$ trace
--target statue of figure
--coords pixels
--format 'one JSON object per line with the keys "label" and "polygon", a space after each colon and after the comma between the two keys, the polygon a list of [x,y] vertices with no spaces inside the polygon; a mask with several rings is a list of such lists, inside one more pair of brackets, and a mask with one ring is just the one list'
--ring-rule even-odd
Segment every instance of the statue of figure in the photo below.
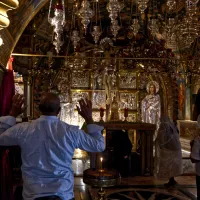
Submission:
{"label": "statue of figure", "polygon": [[105,38],[100,41],[100,45],[104,53],[104,57],[101,62],[101,66],[103,70],[103,81],[105,89],[106,95],[106,104],[109,105],[111,104],[111,91],[114,87],[115,89],[116,81],[116,66],[115,51],[113,47],[113,43],[111,39],[109,38]]}
{"label": "statue of figure", "polygon": [[159,84],[155,81],[150,81],[147,85],[146,87],[148,94],[142,101],[141,110],[142,121],[146,123],[156,124],[156,129],[154,139],[155,139],[157,134],[156,134],[159,127],[160,122],[161,110],[160,98],[159,94],[157,94],[159,90]]}
{"label": "statue of figure", "polygon": [[114,96],[113,99],[111,106],[111,112],[110,121],[118,121],[119,119],[119,107],[116,96]]}

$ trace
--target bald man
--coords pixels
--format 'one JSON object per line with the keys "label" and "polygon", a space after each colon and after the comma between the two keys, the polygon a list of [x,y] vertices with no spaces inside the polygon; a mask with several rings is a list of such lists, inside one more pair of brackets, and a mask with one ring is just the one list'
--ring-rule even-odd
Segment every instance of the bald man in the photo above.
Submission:
{"label": "bald man", "polygon": [[16,117],[23,112],[22,106],[24,102],[24,98],[20,95],[16,95],[13,97],[13,101],[9,116],[0,117],[0,145],[5,146],[14,145],[18,145],[21,147],[22,167],[21,166],[23,182],[23,200],[70,200],[74,199],[73,187],[74,185],[74,176],[72,168],[72,159],[74,154],[74,150],[77,148],[90,152],[101,152],[105,149],[104,139],[101,133],[103,127],[93,124],[92,113],[92,105],[90,100],[80,100],[77,109],[79,113],[85,120],[87,124],[88,133],[87,134],[76,126],[70,125],[58,119],[57,116],[60,110],[60,101],[58,96],[53,93],[46,93],[41,98],[39,108],[41,112],[41,117],[31,122],[27,122],[16,124]]}

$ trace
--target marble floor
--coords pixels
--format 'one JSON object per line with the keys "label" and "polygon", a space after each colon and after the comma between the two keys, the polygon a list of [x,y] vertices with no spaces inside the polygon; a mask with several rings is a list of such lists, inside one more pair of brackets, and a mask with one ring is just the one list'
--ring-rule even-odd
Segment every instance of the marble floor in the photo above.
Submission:
{"label": "marble floor", "polygon": [[[160,200],[163,199],[167,199],[194,200],[196,199],[196,190],[195,173],[194,166],[191,162],[189,158],[190,152],[184,148],[182,151],[183,160],[183,164],[184,174],[174,179],[179,183],[174,189],[168,189],[163,186],[166,181],[156,180],[154,176],[149,177],[139,176],[123,178],[122,177],[120,185],[115,187],[109,188],[105,188],[106,195],[119,192],[118,191],[122,192],[122,195],[125,195],[124,190],[127,190],[142,191],[140,190],[149,191],[152,193],[152,198],[147,198],[139,197],[138,199],[145,200],[145,199],[156,200],[153,195],[155,193],[169,194],[173,194],[176,198],[156,198]],[[83,183],[83,177],[79,176],[80,177],[75,176],[74,184],[75,200],[96,200],[98,188],[94,188]],[[74,164],[75,175],[81,175],[84,169],[89,168],[89,163],[85,162],[83,167],[83,162],[79,161],[75,161]],[[111,199],[109,195],[109,199],[121,200],[125,198],[112,198]],[[137,199],[131,197],[127,199]]]}
{"label": "marble floor", "polygon": [[[196,198],[196,190],[195,177],[194,175],[188,176],[183,175],[185,176],[176,177],[175,179],[178,183],[178,185],[173,189],[166,189],[163,184],[165,183],[165,181],[157,180],[153,177],[144,177],[140,176],[136,177],[132,177],[122,178],[121,183],[119,186],[105,189],[107,195],[118,191],[129,190],[131,188],[135,190],[147,190],[152,192],[168,194],[180,197],[176,199],[184,200],[195,200]],[[75,196],[75,200],[95,200],[95,197],[97,197],[98,188],[94,188],[90,186],[84,184],[83,181],[82,177],[75,177],[74,188]],[[145,198],[140,197],[141,199],[145,200]],[[118,198],[119,200],[124,199],[122,198]],[[170,199],[174,199],[176,198],[168,198]]]}

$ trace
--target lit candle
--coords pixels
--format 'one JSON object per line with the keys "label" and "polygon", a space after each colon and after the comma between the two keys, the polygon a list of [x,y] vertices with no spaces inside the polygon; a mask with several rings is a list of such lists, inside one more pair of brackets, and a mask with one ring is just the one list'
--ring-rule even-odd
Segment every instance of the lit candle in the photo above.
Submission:
{"label": "lit candle", "polygon": [[102,166],[103,158],[102,156],[100,159],[100,170],[102,170]]}

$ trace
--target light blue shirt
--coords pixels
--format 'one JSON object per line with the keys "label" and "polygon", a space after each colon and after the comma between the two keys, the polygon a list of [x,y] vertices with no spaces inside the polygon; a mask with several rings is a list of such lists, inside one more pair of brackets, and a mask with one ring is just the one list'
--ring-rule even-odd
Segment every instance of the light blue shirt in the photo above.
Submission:
{"label": "light blue shirt", "polygon": [[74,185],[74,176],[72,168],[72,158],[74,154],[74,150],[77,148],[90,152],[102,152],[105,148],[104,138],[101,133],[104,127],[93,124],[87,125],[88,134],[81,130],[76,126],[69,125],[64,122],[59,120],[56,116],[43,116],[31,122],[27,122],[16,124],[16,118],[9,116],[0,117],[0,146],[20,145],[21,149],[22,166],[21,166],[23,181],[23,196],[24,200],[33,200],[38,197],[56,195],[64,200],[68,200],[74,197],[73,189]]}

